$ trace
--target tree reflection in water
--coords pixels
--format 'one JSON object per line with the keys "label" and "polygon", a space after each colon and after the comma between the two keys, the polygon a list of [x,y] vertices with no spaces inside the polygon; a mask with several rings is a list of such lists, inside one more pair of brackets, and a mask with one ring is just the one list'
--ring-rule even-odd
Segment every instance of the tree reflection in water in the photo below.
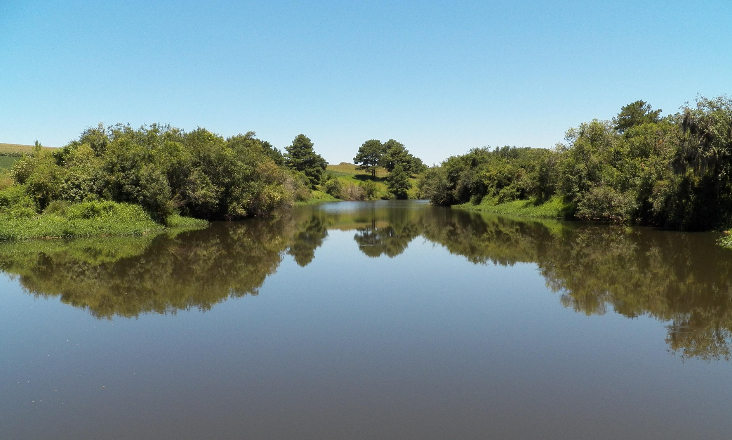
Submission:
{"label": "tree reflection in water", "polygon": [[65,241],[34,241],[0,244],[0,269],[17,277],[25,292],[42,297],[59,296],[62,302],[86,309],[98,318],[133,317],[145,313],[172,313],[193,308],[206,310],[228,298],[256,294],[266,278],[276,271],[284,255],[291,255],[300,267],[310,264],[331,230],[355,231],[354,239],[359,250],[370,257],[394,257],[405,251],[412,240],[420,236],[475,264],[512,265],[516,263],[536,263],[550,290],[558,294],[562,305],[587,315],[604,314],[610,309],[629,318],[646,315],[667,323],[669,348],[683,357],[729,360],[732,325],[732,254],[714,245],[714,234],[677,233],[636,228],[544,221],[528,221],[433,207],[422,204],[376,202],[347,205],[348,209],[332,210],[306,206],[275,218],[231,223],[215,223],[207,230],[149,237]]}

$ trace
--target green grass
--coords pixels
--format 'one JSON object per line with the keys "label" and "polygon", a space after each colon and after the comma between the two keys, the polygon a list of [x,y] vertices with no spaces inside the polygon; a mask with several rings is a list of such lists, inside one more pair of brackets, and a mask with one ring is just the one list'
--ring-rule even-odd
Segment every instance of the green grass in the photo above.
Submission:
{"label": "green grass", "polygon": [[18,159],[18,157],[8,156],[0,156],[0,171],[5,170],[9,170],[12,166],[14,162]]}
{"label": "green grass", "polygon": [[327,202],[340,201],[340,200],[326,193],[314,189],[311,193],[311,198],[307,200],[303,201],[299,201],[295,202],[295,205],[298,206],[313,205]]}
{"label": "green grass", "polygon": [[[383,168],[379,167],[376,171],[376,177],[372,178],[371,173],[366,171],[360,170],[353,164],[343,162],[337,165],[327,165],[326,173],[332,178],[336,178],[341,181],[344,188],[350,185],[358,185],[368,180],[373,180],[377,187],[376,199],[385,198],[389,198],[389,195],[386,183],[386,177],[389,173]],[[409,199],[416,199],[418,194],[416,178],[409,178],[412,187],[408,192]]]}
{"label": "green grass", "polygon": [[388,192],[384,177],[389,173],[384,169],[379,167],[376,171],[376,179],[372,178],[371,173],[366,171],[356,169],[356,165],[347,163],[341,163],[338,165],[327,165],[326,174],[332,178],[339,179],[344,189],[352,185],[357,186],[368,180],[372,180],[376,185],[376,199],[386,197]]}
{"label": "green grass", "polygon": [[[359,180],[365,180],[371,178],[371,173],[366,171],[360,170],[357,169],[356,165],[348,163],[343,162],[337,165],[327,165],[327,171],[333,173],[337,175],[349,175],[353,176]],[[387,170],[380,167],[376,169],[376,178],[381,179],[385,178],[388,174]]]}
{"label": "green grass", "polygon": [[184,217],[177,214],[173,214],[166,219],[166,224],[168,228],[175,229],[202,229],[207,227],[209,223],[205,220],[188,217]]}
{"label": "green grass", "polygon": [[497,203],[496,199],[486,198],[478,205],[469,203],[458,205],[454,205],[453,208],[509,215],[520,217],[539,218],[570,218],[574,211],[574,206],[565,202],[562,197],[555,196],[543,203],[539,203],[535,200],[519,200],[503,203]]}
{"label": "green grass", "polygon": [[[33,152],[34,146],[30,145],[14,144],[0,143],[0,173],[5,170],[9,170],[12,166],[14,162],[24,154],[29,154]],[[55,148],[49,147],[41,147],[45,150],[52,150]]]}
{"label": "green grass", "polygon": [[[14,144],[0,143],[0,156],[17,155],[28,154],[33,152],[34,146],[32,145]],[[49,150],[53,150],[53,147],[41,147],[44,149]]]}
{"label": "green grass", "polygon": [[[0,241],[10,241],[43,238],[42,239],[114,236],[136,236],[164,232],[166,227],[154,221],[150,217],[140,206],[106,201],[102,202],[87,202],[68,205],[57,201],[42,214],[38,214],[27,208],[20,208],[0,213]],[[188,219],[178,216],[173,216],[167,220],[170,228],[199,229],[205,227],[208,223],[202,220]]]}
{"label": "green grass", "polygon": [[13,179],[10,176],[8,171],[6,170],[0,170],[0,191],[1,191],[13,185],[14,183]]}

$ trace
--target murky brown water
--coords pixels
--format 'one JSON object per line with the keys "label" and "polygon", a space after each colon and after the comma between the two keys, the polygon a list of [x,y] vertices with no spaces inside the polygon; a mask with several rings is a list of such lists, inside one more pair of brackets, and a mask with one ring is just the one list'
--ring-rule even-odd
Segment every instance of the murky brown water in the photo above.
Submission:
{"label": "murky brown water", "polygon": [[276,219],[216,224],[206,230],[170,236],[72,241],[38,241],[0,245],[0,438],[40,439],[355,438],[435,439],[458,438],[727,439],[732,431],[732,365],[729,361],[732,320],[732,253],[714,246],[715,234],[694,234],[571,223],[522,221],[430,207],[418,202],[335,203],[300,209]]}

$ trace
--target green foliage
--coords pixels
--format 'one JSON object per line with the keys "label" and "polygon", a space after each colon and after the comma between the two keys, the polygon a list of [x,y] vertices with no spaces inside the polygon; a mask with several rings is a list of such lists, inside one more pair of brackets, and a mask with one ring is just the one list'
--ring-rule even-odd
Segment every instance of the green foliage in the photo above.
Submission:
{"label": "green foliage", "polygon": [[315,189],[318,184],[320,184],[323,173],[328,165],[325,159],[314,151],[312,141],[306,136],[301,134],[296,136],[291,145],[286,148],[286,152],[285,158],[287,166],[296,171],[301,172],[307,177],[311,188]]}
{"label": "green foliage", "polygon": [[732,223],[732,100],[725,97],[710,99],[701,97],[694,107],[685,107],[681,113],[662,119],[658,111],[642,100],[623,107],[613,122],[594,120],[567,131],[565,142],[552,150],[504,147],[496,150],[474,149],[464,155],[449,158],[438,167],[424,172],[419,182],[420,193],[434,204],[445,205],[471,203],[478,204],[486,197],[493,203],[509,203],[515,200],[534,200],[540,203],[558,196],[575,208],[572,215],[581,219],[643,224],[682,229],[706,229]]}
{"label": "green foliage", "polygon": [[276,162],[285,163],[282,155],[270,145],[254,137],[253,132],[225,139],[201,128],[188,133],[172,127],[153,124],[136,130],[127,125],[117,125],[105,129],[102,125],[85,130],[78,140],[54,151],[39,148],[16,161],[11,170],[11,177],[34,202],[36,212],[41,212],[54,201],[78,202],[102,200],[139,205],[157,222],[163,224],[174,213],[205,219],[233,219],[264,215],[279,207],[290,205],[302,187],[297,177]]}
{"label": "green foliage", "polygon": [[209,223],[205,220],[188,217],[184,217],[177,214],[173,214],[166,218],[165,223],[166,227],[174,229],[185,230],[203,229],[207,227]]}
{"label": "green foliage", "polygon": [[392,139],[387,140],[383,145],[384,152],[379,163],[390,173],[394,170],[396,166],[400,165],[403,171],[411,175],[417,174],[424,171],[424,166],[421,160],[412,155],[405,147],[404,145]]}
{"label": "green foliage", "polygon": [[308,197],[301,200],[297,200],[295,203],[296,206],[301,206],[316,205],[321,203],[330,202],[335,202],[340,200],[324,192],[317,190],[308,191]]}
{"label": "green foliage", "polygon": [[16,215],[19,209],[0,215],[0,240],[17,240],[35,238],[61,238],[86,237],[108,235],[140,235],[163,230],[163,226],[153,221],[150,217],[141,207],[136,205],[122,204],[108,202],[86,202],[78,204],[73,204],[65,207],[58,204],[49,204],[49,208],[46,213],[40,215],[31,210],[26,210],[27,215],[22,216]]}
{"label": "green foliage", "polygon": [[344,188],[340,180],[336,178],[334,178],[326,181],[324,185],[324,192],[336,198],[343,198],[343,192]]}
{"label": "green foliage", "polygon": [[363,192],[364,197],[369,200],[372,200],[376,198],[378,189],[375,182],[371,180],[366,180],[359,184]]}
{"label": "green foliage", "polygon": [[[79,203],[71,203],[59,200],[50,202],[42,214],[37,214],[35,210],[27,205],[33,206],[33,202],[22,198],[27,195],[19,196],[5,191],[0,194],[0,203],[4,203],[8,197],[21,197],[10,209],[0,206],[0,240],[19,240],[37,238],[65,238],[107,236],[142,235],[164,231],[164,225],[154,221],[139,205],[124,204],[108,201],[91,201]],[[207,221],[172,215],[164,220],[168,228],[191,229],[199,229],[207,226]],[[13,187],[16,192],[18,187]]]}
{"label": "green foliage", "polygon": [[409,180],[409,175],[403,168],[401,164],[396,164],[394,168],[390,172],[387,178],[387,187],[389,192],[397,199],[408,199],[408,192],[411,188],[411,184]]}
{"label": "green foliage", "polygon": [[[405,146],[392,138],[382,144],[379,140],[372,139],[363,143],[353,161],[358,165],[357,169],[370,171],[372,180],[376,178],[377,167],[381,167],[389,173],[386,180],[388,196],[405,199],[409,197],[412,186],[410,179],[413,175],[424,172],[426,168],[420,159],[410,154]],[[360,200],[364,198],[372,199],[376,197],[377,191],[376,185],[369,184],[364,187],[362,182],[358,188],[349,187],[349,199]]]}
{"label": "green foliage", "polygon": [[470,202],[460,205],[456,205],[456,207],[468,210],[485,212],[520,217],[554,219],[566,219],[573,218],[576,208],[572,203],[568,203],[562,196],[554,196],[547,200],[531,199],[519,200],[515,200],[508,202],[501,202],[496,198],[484,198],[479,205]]}
{"label": "green foliage", "polygon": [[34,209],[35,207],[33,199],[27,194],[24,187],[19,185],[14,185],[1,190],[0,191],[0,213],[5,212],[10,209],[17,208],[27,208]]}
{"label": "green foliage", "polygon": [[365,170],[372,174],[372,178],[376,178],[376,168],[382,164],[382,159],[386,151],[387,146],[378,140],[373,139],[367,141],[362,144],[353,160],[359,170]]}
{"label": "green foliage", "polygon": [[326,181],[333,179],[337,179],[340,183],[342,190],[340,198],[344,200],[358,201],[367,199],[370,200],[381,198],[387,196],[387,189],[384,178],[380,176],[386,173],[381,167],[377,171],[377,177],[375,178],[367,171],[362,171],[352,164],[342,163],[338,165],[328,165],[325,176]]}
{"label": "green foliage", "polygon": [[614,127],[618,132],[623,133],[630,128],[639,125],[650,123],[655,123],[659,122],[659,116],[662,110],[652,110],[651,105],[641,100],[639,100],[622,107],[620,113],[613,119]]}
{"label": "green foliage", "polygon": [[10,170],[15,162],[18,160],[18,156],[8,156],[0,155],[0,172],[1,172],[5,170]]}
{"label": "green foliage", "polygon": [[444,205],[460,204],[470,201],[475,204],[479,203],[484,197],[497,198],[502,202],[531,198],[547,199],[555,193],[556,181],[556,153],[550,150],[526,148],[502,147],[492,151],[487,148],[471,150],[467,155],[448,158],[440,167],[428,169],[421,177],[418,184],[422,195],[431,200],[433,204]]}

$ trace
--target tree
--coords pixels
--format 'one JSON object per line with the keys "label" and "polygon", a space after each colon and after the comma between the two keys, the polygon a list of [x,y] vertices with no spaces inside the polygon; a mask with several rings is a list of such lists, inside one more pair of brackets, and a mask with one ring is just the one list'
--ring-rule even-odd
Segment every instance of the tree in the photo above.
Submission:
{"label": "tree", "polygon": [[385,151],[385,144],[383,144],[378,140],[372,139],[363,143],[354,159],[354,163],[358,165],[356,169],[370,171],[372,175],[372,178],[375,178],[376,169],[380,164]]}
{"label": "tree", "polygon": [[287,152],[285,156],[286,163],[289,168],[301,172],[306,175],[312,188],[315,188],[320,182],[327,165],[326,160],[315,152],[313,148],[313,143],[308,137],[303,134],[299,134],[293,141],[291,145],[285,148]]}
{"label": "tree", "polygon": [[381,159],[381,164],[387,171],[392,172],[397,165],[401,165],[403,171],[409,175],[417,174],[418,173],[426,168],[420,159],[412,155],[404,146],[404,145],[392,139],[384,143],[385,151]]}
{"label": "tree", "polygon": [[373,180],[367,180],[360,183],[360,187],[361,187],[366,198],[370,200],[376,197],[377,191],[378,189]]}
{"label": "tree", "polygon": [[662,110],[652,110],[651,105],[641,100],[639,100],[622,107],[620,113],[613,119],[614,127],[619,133],[623,133],[628,129],[634,126],[646,123],[655,123],[659,121],[659,116]]}
{"label": "tree", "polygon": [[409,181],[409,176],[401,164],[397,164],[387,177],[387,187],[390,193],[391,193],[398,199],[404,199],[408,198],[407,191],[411,188],[411,184]]}
{"label": "tree", "polygon": [[409,161],[409,152],[401,143],[393,139],[390,139],[384,143],[384,153],[380,165],[390,172],[394,169],[397,164],[402,164],[403,168]]}

